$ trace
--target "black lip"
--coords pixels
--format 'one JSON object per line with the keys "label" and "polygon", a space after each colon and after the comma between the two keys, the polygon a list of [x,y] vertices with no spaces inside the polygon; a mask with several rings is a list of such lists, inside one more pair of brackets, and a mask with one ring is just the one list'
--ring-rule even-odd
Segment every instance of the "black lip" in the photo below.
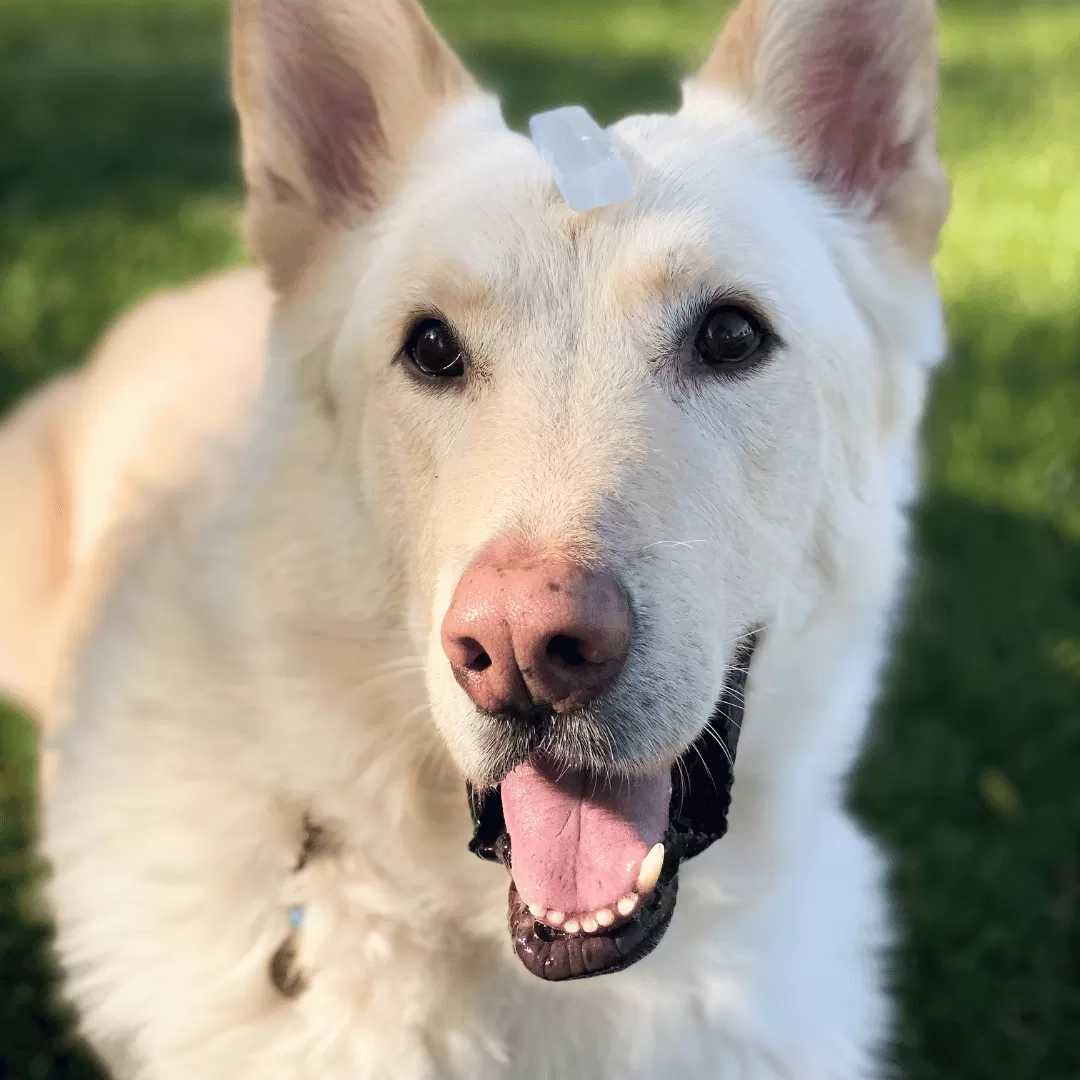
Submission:
{"label": "black lip", "polygon": [[677,867],[673,862],[673,869],[661,878],[646,904],[630,919],[605,931],[588,934],[571,935],[536,921],[518,894],[512,881],[510,886],[508,923],[515,952],[529,972],[546,981],[565,981],[615,973],[625,969],[652,952],[660,942],[673,916],[678,888]]}
{"label": "black lip", "polygon": [[[743,638],[731,666],[728,681],[706,727],[673,768],[669,829],[665,837],[665,861],[657,887],[633,917],[591,934],[570,935],[535,920],[520,897],[511,879],[508,901],[508,925],[516,954],[531,973],[547,981],[566,981],[622,971],[655,950],[673,917],[677,897],[679,869],[683,861],[695,857],[726,834],[730,807],[734,760],[743,716],[744,693],[750,661],[760,635],[752,632]],[[468,785],[468,799],[475,830],[468,849],[482,859],[501,863],[511,872],[511,841],[506,828],[499,787],[479,793]]]}

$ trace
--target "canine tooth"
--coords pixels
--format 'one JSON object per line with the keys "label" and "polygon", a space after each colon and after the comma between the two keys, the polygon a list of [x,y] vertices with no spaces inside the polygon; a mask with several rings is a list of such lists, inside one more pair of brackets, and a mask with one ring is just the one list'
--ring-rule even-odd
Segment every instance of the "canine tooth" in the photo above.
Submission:
{"label": "canine tooth", "polygon": [[530,912],[536,919],[542,919],[547,915],[547,911],[543,906],[533,904],[528,906]]}
{"label": "canine tooth", "polygon": [[595,918],[587,917],[582,920],[582,929],[587,933],[593,933],[597,931],[599,925]]}
{"label": "canine tooth", "polygon": [[651,892],[655,887],[660,875],[663,865],[665,852],[663,843],[658,843],[650,849],[641,866],[636,888],[639,894]]}
{"label": "canine tooth", "polygon": [[617,907],[619,914],[625,917],[631,915],[637,904],[637,895],[632,895],[619,900]]}
{"label": "canine tooth", "polygon": [[577,934],[580,929],[580,925],[577,919],[570,919],[565,922],[564,930],[570,934]]}
{"label": "canine tooth", "polygon": [[546,921],[550,924],[557,927],[561,925],[565,918],[565,914],[560,911],[548,911],[546,915]]}
{"label": "canine tooth", "polygon": [[595,917],[598,924],[603,927],[608,927],[612,925],[615,917],[613,912],[607,907],[596,912]]}

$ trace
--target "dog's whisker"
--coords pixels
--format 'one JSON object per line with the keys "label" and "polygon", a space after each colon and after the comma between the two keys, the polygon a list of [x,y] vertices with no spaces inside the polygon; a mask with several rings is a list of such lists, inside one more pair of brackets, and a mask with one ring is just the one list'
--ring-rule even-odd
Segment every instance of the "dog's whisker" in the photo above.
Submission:
{"label": "dog's whisker", "polygon": [[381,662],[377,667],[381,670],[386,670],[411,669],[424,670],[426,663],[425,659],[421,657],[408,656]]}
{"label": "dog's whisker", "polygon": [[646,545],[640,550],[647,551],[657,547],[665,546],[684,547],[691,547],[695,545],[711,543],[708,540],[701,539],[697,540],[660,540]]}
{"label": "dog's whisker", "polygon": [[430,704],[426,701],[406,711],[400,718],[402,722],[408,723],[420,716],[426,712],[430,712]]}
{"label": "dog's whisker", "polygon": [[684,762],[681,755],[677,760],[677,766],[676,775],[679,781],[679,813],[681,814],[690,785],[688,773]]}
{"label": "dog's whisker", "polygon": [[701,751],[700,747],[693,743],[693,748],[699,759],[715,791],[719,792],[719,789],[704,756]]}
{"label": "dog's whisker", "polygon": [[705,725],[704,731],[715,740],[725,755],[730,766],[734,769],[734,759],[726,743],[710,722]]}
{"label": "dog's whisker", "polygon": [[422,675],[424,668],[405,668],[389,671],[380,672],[372,676],[357,686],[357,690],[366,692],[381,684],[398,680],[406,680],[411,675]]}
{"label": "dog's whisker", "polygon": [[343,642],[365,642],[374,645],[385,645],[389,642],[399,640],[412,646],[418,637],[422,638],[425,632],[421,629],[415,633],[398,627],[365,627],[358,629],[331,622],[319,623],[311,619],[292,622],[292,630],[297,633],[330,641],[337,640]]}

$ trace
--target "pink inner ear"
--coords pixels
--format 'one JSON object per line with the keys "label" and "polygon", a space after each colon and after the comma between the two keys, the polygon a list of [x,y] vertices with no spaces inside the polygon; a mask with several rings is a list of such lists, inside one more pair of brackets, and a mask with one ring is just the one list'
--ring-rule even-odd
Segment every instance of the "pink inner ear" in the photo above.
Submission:
{"label": "pink inner ear", "polygon": [[[318,199],[320,214],[327,219],[340,216],[348,205],[370,205],[374,199],[374,170],[376,161],[386,153],[385,138],[372,89],[357,67],[334,46],[333,33],[316,3],[306,0],[263,0],[260,14],[262,37],[267,59],[267,76],[271,110],[302,162],[305,173]],[[270,178],[272,187],[285,193],[282,178]]]}
{"label": "pink inner ear", "polygon": [[814,31],[814,43],[805,59],[797,93],[802,103],[795,118],[801,129],[794,134],[809,144],[813,180],[844,200],[884,194],[891,182],[910,165],[914,151],[913,140],[901,141],[899,129],[900,104],[910,73],[907,69],[912,52],[894,38],[901,31],[887,4],[850,0],[846,3],[829,3]]}

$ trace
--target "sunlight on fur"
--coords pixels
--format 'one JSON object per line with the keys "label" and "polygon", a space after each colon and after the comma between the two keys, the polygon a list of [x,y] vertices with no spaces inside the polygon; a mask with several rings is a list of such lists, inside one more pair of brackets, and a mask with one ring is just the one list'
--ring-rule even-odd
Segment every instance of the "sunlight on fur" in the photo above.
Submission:
{"label": "sunlight on fur", "polygon": [[[234,81],[249,194],[247,232],[260,264],[151,301],[119,323],[84,370],[38,393],[0,429],[0,479],[13,524],[0,539],[9,573],[0,584],[0,677],[42,717],[48,748],[44,821],[60,956],[84,1032],[119,1080],[707,1076],[883,1077],[891,1017],[881,964],[891,939],[881,856],[846,815],[842,790],[866,723],[907,553],[905,515],[916,486],[914,442],[929,372],[945,348],[931,260],[949,197],[935,149],[933,10],[929,0],[742,0],[676,115],[628,117],[611,130],[637,188],[633,201],[574,214],[530,140],[512,130],[411,0],[234,0]],[[507,938],[507,870],[474,859],[466,780],[482,793],[503,782],[516,895],[558,940],[618,934],[679,876],[678,904],[624,972],[553,987],[524,970]],[[686,755],[731,691],[738,706],[736,780],[724,839],[672,869],[668,803]],[[580,824],[572,844],[544,816],[561,813]],[[616,851],[623,876],[596,866]]]}

